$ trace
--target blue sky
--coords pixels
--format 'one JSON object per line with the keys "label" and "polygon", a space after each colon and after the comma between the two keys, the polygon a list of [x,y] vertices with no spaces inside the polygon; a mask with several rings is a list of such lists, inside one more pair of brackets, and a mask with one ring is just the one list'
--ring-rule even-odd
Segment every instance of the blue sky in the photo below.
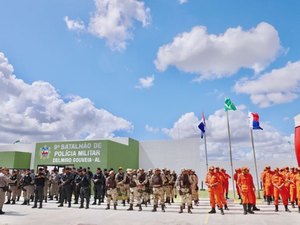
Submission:
{"label": "blue sky", "polygon": [[[7,121],[7,114],[1,114],[2,128],[1,142],[11,142],[16,138],[20,138],[27,142],[49,139],[88,138],[97,138],[117,136],[130,136],[139,140],[163,139],[196,137],[199,133],[195,127],[202,112],[206,114],[208,125],[208,134],[216,138],[217,133],[212,129],[223,130],[224,115],[221,111],[225,97],[230,97],[242,112],[247,121],[247,110],[258,112],[266,134],[270,131],[268,138],[278,135],[291,141],[294,128],[293,117],[299,112],[300,62],[299,28],[300,22],[300,2],[295,0],[284,1],[232,0],[224,1],[180,0],[110,0],[93,0],[9,1],[0,0],[0,53],[2,53],[2,73],[8,72],[1,82],[7,96],[2,99],[2,108],[13,116]],[[22,94],[24,106],[16,107],[18,96],[7,83],[8,78]],[[45,100],[37,99],[34,94],[26,95],[28,89],[37,95],[45,95]],[[54,115],[60,112],[61,107],[65,107],[62,117]],[[236,112],[230,112],[233,120],[237,120]],[[54,96],[56,103],[46,102]],[[66,111],[73,102],[72,112]],[[14,127],[22,126],[22,132]],[[14,68],[7,72],[6,67]]]}

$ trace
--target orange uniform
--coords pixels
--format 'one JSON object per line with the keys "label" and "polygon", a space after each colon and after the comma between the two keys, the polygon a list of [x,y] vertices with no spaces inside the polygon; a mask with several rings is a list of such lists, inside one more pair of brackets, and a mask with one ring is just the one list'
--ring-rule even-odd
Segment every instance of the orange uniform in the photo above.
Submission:
{"label": "orange uniform", "polygon": [[296,173],[294,168],[291,168],[291,170],[288,175],[287,178],[287,183],[288,181],[290,185],[289,194],[290,200],[294,208],[294,204],[296,199],[296,186],[294,180],[294,176],[298,173]]}
{"label": "orange uniform", "polygon": [[247,173],[241,173],[238,178],[238,180],[237,182],[239,186],[241,192],[242,202],[244,204],[254,204],[253,194],[252,194],[254,186],[253,182],[253,178],[252,178],[251,174]]}
{"label": "orange uniform", "polygon": [[247,213],[254,214],[253,210],[252,212],[252,207],[254,207],[256,202],[256,197],[254,191],[255,188],[254,187],[253,178],[251,174],[249,173],[249,169],[247,168],[242,168],[242,172],[238,177],[237,183],[239,187],[241,195],[243,207],[244,209],[244,214],[246,215]]}
{"label": "orange uniform", "polygon": [[281,195],[281,200],[282,198],[283,205],[287,206],[288,204],[288,193],[287,189],[285,185],[285,177],[281,174],[280,174],[278,170],[276,170],[274,175],[272,176],[271,180],[274,187],[274,205],[277,206],[278,206],[279,195]]}
{"label": "orange uniform", "polygon": [[217,173],[216,173],[213,171],[209,171],[206,176],[206,180],[205,182],[208,187],[209,195],[210,199],[210,203],[213,209],[214,208],[215,208],[216,203],[221,209],[223,206],[223,205],[221,201],[221,197],[222,193],[220,191],[221,182],[220,178]]}
{"label": "orange uniform", "polygon": [[272,182],[272,177],[274,173],[270,170],[270,167],[266,167],[266,170],[263,175],[263,185],[265,189],[265,193],[267,198],[268,204],[270,204],[272,196],[273,196],[274,188]]}
{"label": "orange uniform", "polygon": [[240,169],[236,169],[234,175],[234,177],[233,178],[236,184],[236,189],[239,197],[239,199],[241,195],[240,192],[239,187],[237,183],[238,177],[241,172]]}
{"label": "orange uniform", "polygon": [[224,195],[225,191],[224,187],[225,185],[225,178],[224,174],[220,171],[219,172],[219,168],[217,166],[216,169],[216,173],[219,177],[220,181],[220,185],[218,187],[219,191],[221,194],[220,199],[222,203],[225,207],[225,209],[229,209],[227,207],[227,202]]}
{"label": "orange uniform", "polygon": [[221,173],[223,174],[224,180],[224,184],[223,188],[224,186],[224,191],[226,195],[226,199],[228,199],[229,183],[229,179],[232,177],[228,174],[227,174],[225,169],[221,169]]}
{"label": "orange uniform", "polygon": [[298,200],[299,213],[300,211],[300,168],[298,168],[297,171],[298,173],[294,175],[293,180],[295,184],[296,190],[296,196]]}

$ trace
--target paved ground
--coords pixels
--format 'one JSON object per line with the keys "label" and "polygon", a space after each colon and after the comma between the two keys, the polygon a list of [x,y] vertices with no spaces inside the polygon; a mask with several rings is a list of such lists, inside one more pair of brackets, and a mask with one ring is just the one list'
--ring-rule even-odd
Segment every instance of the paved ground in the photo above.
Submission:
{"label": "paved ground", "polygon": [[59,209],[54,201],[44,203],[44,209],[32,209],[31,206],[22,206],[20,202],[16,205],[4,205],[5,215],[0,215],[0,225],[55,225],[92,225],[101,224],[118,225],[122,224],[129,225],[137,225],[141,224],[146,225],[170,224],[175,225],[211,225],[215,224],[230,225],[266,225],[299,224],[300,216],[296,209],[291,209],[291,213],[284,212],[283,206],[279,206],[280,213],[274,213],[274,206],[269,206],[264,203],[257,204],[261,211],[251,215],[243,215],[241,206],[237,203],[229,202],[230,211],[225,211],[224,217],[219,213],[212,215],[206,213],[210,210],[208,199],[201,200],[199,206],[194,207],[193,214],[178,214],[179,204],[177,203],[168,206],[164,214],[160,209],[155,213],[151,213],[152,207],[144,207],[142,212],[138,212],[137,208],[129,212],[125,210],[129,207],[118,206],[118,210],[105,210],[106,205],[96,206],[91,206],[90,209],[79,209],[78,205],[74,205],[70,208],[64,207]]}

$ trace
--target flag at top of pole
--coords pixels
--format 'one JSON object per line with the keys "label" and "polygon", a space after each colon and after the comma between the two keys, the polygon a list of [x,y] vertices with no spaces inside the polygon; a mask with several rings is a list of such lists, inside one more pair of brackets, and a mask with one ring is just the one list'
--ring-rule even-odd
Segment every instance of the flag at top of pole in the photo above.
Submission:
{"label": "flag at top of pole", "polygon": [[229,99],[231,98],[226,98],[225,101],[224,107],[225,111],[233,110],[234,111],[237,109],[233,102]]}
{"label": "flag at top of pole", "polygon": [[259,121],[259,117],[258,113],[252,112],[250,112],[248,113],[249,121],[250,128],[255,129],[253,130],[258,129],[262,130],[264,129],[260,127]]}
{"label": "flag at top of pole", "polygon": [[199,130],[200,128],[201,134],[201,138],[203,138],[205,133],[206,125],[204,114],[205,113],[202,113],[202,117],[200,122],[198,126]]}

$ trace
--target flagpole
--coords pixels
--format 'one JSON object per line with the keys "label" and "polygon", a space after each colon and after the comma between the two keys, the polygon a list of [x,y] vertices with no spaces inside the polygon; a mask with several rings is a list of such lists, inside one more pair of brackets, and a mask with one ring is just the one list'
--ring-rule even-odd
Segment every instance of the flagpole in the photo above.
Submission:
{"label": "flagpole", "polygon": [[206,131],[204,134],[204,141],[205,151],[206,163],[206,167],[208,173],[208,159],[207,150],[206,137]]}
{"label": "flagpole", "polygon": [[253,131],[251,127],[250,129],[250,133],[252,145],[253,153],[255,168],[255,170],[257,183],[258,190],[257,188],[258,198],[260,199],[259,182],[258,173],[257,167],[257,164],[255,150],[253,135]]}
{"label": "flagpole", "polygon": [[226,110],[227,120],[228,133],[229,141],[229,148],[230,158],[231,170],[232,180],[233,194],[235,199],[235,194],[234,181],[233,176],[234,178],[233,167],[232,153],[231,144],[231,137],[230,130],[229,121],[228,110]]}

